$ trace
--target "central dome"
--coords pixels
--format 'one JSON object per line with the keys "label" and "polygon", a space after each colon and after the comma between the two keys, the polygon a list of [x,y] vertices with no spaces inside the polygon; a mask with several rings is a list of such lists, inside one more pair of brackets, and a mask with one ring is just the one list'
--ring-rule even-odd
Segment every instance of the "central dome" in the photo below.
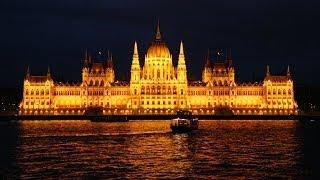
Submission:
{"label": "central dome", "polygon": [[148,49],[147,53],[147,57],[170,57],[170,52],[168,48],[165,43],[161,42],[153,42],[151,46]]}
{"label": "central dome", "polygon": [[166,44],[162,41],[161,36],[159,25],[158,23],[155,39],[152,43],[150,47],[148,48],[147,53],[147,57],[170,57],[170,52]]}

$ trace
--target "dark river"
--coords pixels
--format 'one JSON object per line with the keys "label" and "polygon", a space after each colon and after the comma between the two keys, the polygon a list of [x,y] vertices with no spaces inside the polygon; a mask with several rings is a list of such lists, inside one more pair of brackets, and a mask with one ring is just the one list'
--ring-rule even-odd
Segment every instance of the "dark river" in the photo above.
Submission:
{"label": "dark river", "polygon": [[281,178],[286,179],[291,178],[295,179],[316,178],[320,172],[320,127],[318,122],[302,121],[201,121],[199,131],[188,134],[174,134],[170,132],[169,121],[137,121],[113,123],[105,123],[85,121],[25,121],[21,122],[0,122],[0,175],[5,178],[70,178],[80,177],[87,178],[104,178],[127,179],[174,178],[205,179],[217,178],[221,179],[250,178],[254,179],[261,178]]}

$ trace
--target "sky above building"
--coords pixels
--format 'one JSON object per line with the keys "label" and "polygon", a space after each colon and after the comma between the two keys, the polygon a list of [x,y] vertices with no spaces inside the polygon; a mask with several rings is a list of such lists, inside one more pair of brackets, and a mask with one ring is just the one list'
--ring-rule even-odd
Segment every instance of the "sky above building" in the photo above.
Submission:
{"label": "sky above building", "polygon": [[320,70],[319,53],[320,27],[319,23],[320,13],[320,2],[314,1],[280,0],[236,0],[178,1],[166,0],[156,1],[144,0],[130,1],[118,0],[114,1],[98,0],[61,0],[49,1],[37,0],[29,1],[5,0],[0,2],[0,16],[1,20],[0,37],[0,75],[1,87],[22,87],[22,83],[28,64],[32,74],[45,75],[49,65],[54,77],[60,81],[80,81],[85,48],[89,50],[93,57],[101,61],[108,50],[112,52],[117,79],[129,79],[134,40],[138,43],[141,64],[143,64],[145,52],[153,39],[157,23],[159,19],[162,36],[169,47],[176,64],[181,39],[184,43],[188,75],[192,79],[200,79],[204,63],[204,59],[209,49],[212,62],[217,62],[216,51],[231,48],[238,81],[246,81],[261,80],[265,77],[266,65],[270,65],[271,74],[285,74],[287,66],[290,65],[296,84],[319,84],[320,80],[317,75]]}

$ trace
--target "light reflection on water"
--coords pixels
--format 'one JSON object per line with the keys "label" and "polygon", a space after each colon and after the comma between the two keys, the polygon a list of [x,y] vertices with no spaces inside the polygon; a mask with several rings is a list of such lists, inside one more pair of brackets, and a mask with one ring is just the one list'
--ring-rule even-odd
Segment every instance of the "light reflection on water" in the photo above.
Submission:
{"label": "light reflection on water", "polygon": [[22,178],[37,177],[106,177],[135,179],[139,178],[229,178],[252,178],[263,177],[284,178],[313,176],[314,166],[304,154],[311,152],[306,148],[306,135],[304,127],[299,121],[201,121],[199,131],[187,134],[172,134],[169,127],[169,121],[136,121],[113,123],[96,123],[88,121],[24,121],[13,125],[11,134],[17,134],[14,139],[3,141],[8,144],[8,155],[13,157],[7,159],[8,163],[3,165],[2,174],[9,177],[18,177]]}

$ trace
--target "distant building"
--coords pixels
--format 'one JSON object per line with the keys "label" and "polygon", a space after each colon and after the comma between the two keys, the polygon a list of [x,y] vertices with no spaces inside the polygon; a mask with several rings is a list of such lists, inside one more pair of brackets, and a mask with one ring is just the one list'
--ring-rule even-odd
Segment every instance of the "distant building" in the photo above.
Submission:
{"label": "distant building", "polygon": [[178,58],[178,64],[175,68],[172,61],[172,55],[161,36],[159,27],[158,25],[155,37],[144,58],[144,66],[141,68],[138,52],[138,46],[136,42],[134,43],[131,70],[131,78],[129,82],[115,80],[115,75],[113,67],[112,57],[109,56],[105,63],[93,62],[91,56],[86,53],[85,57],[84,66],[82,70],[82,82],[78,84],[72,84],[56,82],[52,79],[49,68],[46,76],[31,76],[29,69],[24,81],[23,98],[20,104],[20,114],[52,114],[56,115],[65,114],[84,114],[88,109],[95,108],[99,108],[105,114],[170,114],[179,109],[187,109],[193,111],[194,114],[213,114],[222,109],[226,109],[230,111],[234,114],[297,114],[297,104],[294,99],[293,82],[288,66],[287,74],[282,76],[275,76],[271,75],[268,66],[266,76],[263,82],[239,84],[235,80],[235,71],[230,53],[226,59],[212,64],[208,55],[202,74],[202,81],[188,82],[183,43],[180,43],[180,50]]}

